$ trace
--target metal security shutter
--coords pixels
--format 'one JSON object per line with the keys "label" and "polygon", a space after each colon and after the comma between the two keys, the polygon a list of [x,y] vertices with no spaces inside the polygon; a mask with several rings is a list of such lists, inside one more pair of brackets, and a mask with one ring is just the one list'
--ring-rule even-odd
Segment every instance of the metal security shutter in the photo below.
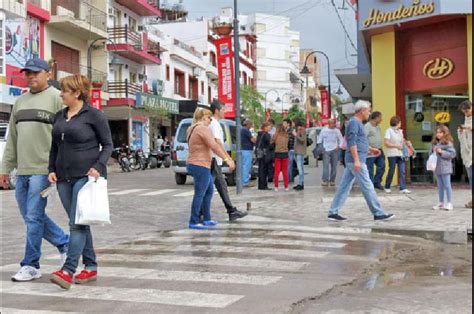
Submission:
{"label": "metal security shutter", "polygon": [[57,67],[57,71],[66,72],[72,74],[80,74],[80,66],[79,62],[80,52],[55,42],[52,42],[52,56],[56,61]]}

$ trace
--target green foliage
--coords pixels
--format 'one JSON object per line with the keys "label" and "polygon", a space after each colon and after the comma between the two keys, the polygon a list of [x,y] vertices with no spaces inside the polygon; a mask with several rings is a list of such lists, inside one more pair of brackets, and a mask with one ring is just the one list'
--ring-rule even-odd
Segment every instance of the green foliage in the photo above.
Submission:
{"label": "green foliage", "polygon": [[288,113],[288,118],[293,121],[298,120],[302,123],[305,123],[306,119],[306,117],[305,112],[301,110],[299,104],[294,104],[290,109]]}
{"label": "green foliage", "polygon": [[264,106],[262,104],[264,97],[255,89],[251,86],[241,86],[241,92],[242,114],[244,118],[249,119],[253,122],[256,127],[260,127],[263,122],[264,122],[265,118]]}
{"label": "green foliage", "polygon": [[275,121],[276,125],[275,125],[276,127],[283,122],[283,116],[281,114],[276,112],[272,112],[271,115],[271,119],[273,119]]}
{"label": "green foliage", "polygon": [[154,107],[152,108],[147,106],[143,108],[144,110],[150,117],[161,118],[161,119],[170,118],[171,115],[168,110],[162,108],[158,108]]}

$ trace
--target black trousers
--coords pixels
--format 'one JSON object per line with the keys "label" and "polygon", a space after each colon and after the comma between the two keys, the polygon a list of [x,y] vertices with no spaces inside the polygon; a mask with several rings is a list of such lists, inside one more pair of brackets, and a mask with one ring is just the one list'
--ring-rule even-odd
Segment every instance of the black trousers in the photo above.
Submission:
{"label": "black trousers", "polygon": [[272,162],[266,162],[264,157],[263,159],[258,160],[259,171],[258,172],[258,189],[264,190],[268,188],[268,183],[269,179],[272,175],[270,173],[270,167],[272,164]]}
{"label": "black trousers", "polygon": [[230,213],[236,210],[231,201],[229,195],[227,183],[223,174],[221,168],[217,163],[216,159],[215,158],[212,160],[212,164],[211,171],[215,186],[226,208],[228,213]]}

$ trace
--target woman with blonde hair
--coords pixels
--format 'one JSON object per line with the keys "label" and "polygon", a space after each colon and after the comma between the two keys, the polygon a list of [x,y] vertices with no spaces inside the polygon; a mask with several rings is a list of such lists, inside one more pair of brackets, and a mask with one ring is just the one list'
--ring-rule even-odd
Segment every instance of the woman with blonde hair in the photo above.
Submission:
{"label": "woman with blonde hair", "polygon": [[61,91],[60,95],[66,107],[57,113],[54,121],[52,135],[53,139],[50,153],[48,178],[51,184],[56,183],[60,199],[69,217],[70,235],[69,249],[66,261],[61,270],[54,272],[51,277],[51,281],[64,289],[70,289],[81,255],[85,268],[75,279],[75,283],[82,284],[97,280],[97,265],[90,226],[84,225],[75,224],[77,197],[80,190],[88,181],[88,177],[107,177],[107,162],[111,155],[113,147],[111,134],[106,116],[100,111],[89,105],[89,96],[91,85],[87,78],[81,75],[75,75],[64,78],[60,81]]}
{"label": "woman with blonde hair", "polygon": [[[199,108],[194,112],[193,124],[188,131],[187,138],[189,146],[189,154],[187,162],[187,170],[194,180],[194,194],[191,211],[191,216],[189,224],[189,229],[205,229],[217,225],[216,221],[211,220],[211,203],[214,192],[214,184],[211,171],[213,152],[224,160],[228,164],[231,171],[235,170],[235,164],[233,160],[215,139],[209,127],[211,122],[212,114],[210,110],[203,108]],[[202,214],[203,220],[200,219]]]}

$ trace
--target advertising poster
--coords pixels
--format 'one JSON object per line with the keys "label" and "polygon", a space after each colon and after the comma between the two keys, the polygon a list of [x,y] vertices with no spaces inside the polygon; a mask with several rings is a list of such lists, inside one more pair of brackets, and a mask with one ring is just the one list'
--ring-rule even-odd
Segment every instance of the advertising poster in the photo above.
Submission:
{"label": "advertising poster", "polygon": [[232,39],[229,35],[216,40],[217,55],[218,63],[218,75],[219,79],[218,90],[218,99],[225,104],[226,111],[225,116],[226,119],[234,119],[236,115],[235,93],[234,86],[234,69],[232,47]]}
{"label": "advertising poster", "polygon": [[6,64],[18,68],[23,68],[27,60],[40,57],[40,46],[41,42],[40,33],[40,21],[37,19],[29,16],[25,19],[6,20],[5,37],[5,42]]}

